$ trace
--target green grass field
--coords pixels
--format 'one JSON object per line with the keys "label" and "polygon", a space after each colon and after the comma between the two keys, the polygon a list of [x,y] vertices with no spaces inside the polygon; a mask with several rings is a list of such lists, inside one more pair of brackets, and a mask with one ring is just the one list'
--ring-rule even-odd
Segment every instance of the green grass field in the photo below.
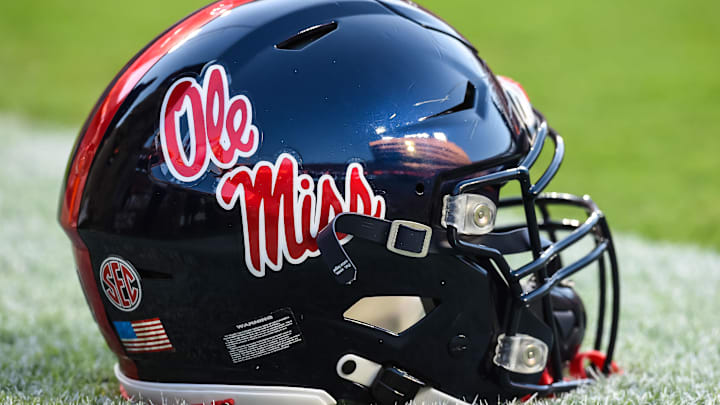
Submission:
{"label": "green grass field", "polygon": [[[550,189],[591,194],[604,210],[617,234],[624,286],[621,330],[617,356],[626,373],[550,403],[586,404],[696,403],[720,404],[720,309],[715,294],[720,288],[720,181],[714,177],[720,170],[720,47],[720,1],[655,0],[595,2],[554,1],[481,2],[476,0],[425,0],[420,3],[439,13],[468,37],[495,71],[522,81],[534,102],[567,140],[566,162]],[[0,1],[0,77],[5,78],[0,95],[0,162],[0,387],[0,404],[55,403],[110,403],[118,400],[112,369],[114,358],[105,345],[87,309],[75,274],[68,243],[55,220],[62,173],[77,129],[104,88],[125,62],[139,49],[171,23],[205,3],[191,0],[102,2],[48,0],[43,3]],[[577,277],[588,306],[592,307],[593,274]],[[29,165],[29,155],[41,165]]]}

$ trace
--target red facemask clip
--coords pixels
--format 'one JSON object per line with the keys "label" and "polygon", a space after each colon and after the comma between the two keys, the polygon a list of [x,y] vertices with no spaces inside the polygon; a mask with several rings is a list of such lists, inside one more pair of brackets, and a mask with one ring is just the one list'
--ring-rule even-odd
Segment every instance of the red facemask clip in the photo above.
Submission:
{"label": "red facemask clip", "polygon": [[[602,367],[606,359],[606,355],[598,350],[590,350],[576,354],[569,366],[569,372],[572,377],[576,379],[582,379],[587,378],[587,375],[585,367],[585,361],[587,360],[592,364],[599,369]],[[621,368],[612,360],[610,368],[610,374],[622,374]]]}
{"label": "red facemask clip", "polygon": [[[599,369],[601,369],[606,359],[606,355],[598,350],[591,350],[577,353],[569,365],[569,374],[572,379],[583,379],[588,378],[585,366],[586,366],[586,361],[588,361]],[[549,385],[553,383],[553,379],[546,367],[541,376],[537,384],[544,385]],[[615,361],[611,361],[610,374],[622,374],[623,370],[617,365]],[[536,394],[528,394],[521,398],[521,402],[526,402],[534,398]],[[549,398],[554,398],[556,395],[550,395]]]}

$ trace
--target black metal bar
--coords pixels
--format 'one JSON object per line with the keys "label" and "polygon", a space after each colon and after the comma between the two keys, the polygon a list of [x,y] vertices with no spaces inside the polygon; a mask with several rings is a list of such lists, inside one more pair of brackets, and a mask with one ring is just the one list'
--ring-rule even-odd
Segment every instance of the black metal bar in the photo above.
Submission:
{"label": "black metal bar", "polygon": [[[538,224],[535,209],[535,205],[534,196],[531,195],[529,191],[531,185],[529,173],[526,169],[521,168],[520,170],[521,174],[519,179],[521,186],[521,190],[523,194],[523,202],[530,241],[531,246],[534,259],[538,259],[542,254],[542,248],[538,229]],[[539,267],[536,271],[542,272],[544,270]]]}
{"label": "black metal bar", "polygon": [[531,187],[530,192],[536,196],[540,194],[554,177],[558,171],[563,160],[565,148],[563,139],[554,130],[550,129],[550,134],[549,138],[555,143],[555,151],[551,163],[535,184]]}
{"label": "black metal bar", "polygon": [[595,351],[601,349],[604,331],[606,296],[606,265],[604,256],[601,256],[598,261],[599,275],[599,287],[598,308],[596,332],[595,336],[594,347]]}
{"label": "black metal bar", "polygon": [[538,158],[544,146],[545,141],[548,134],[548,127],[547,122],[543,121],[537,133],[536,138],[529,151],[525,158],[521,162],[519,166],[522,167],[528,168],[532,167]]}
{"label": "black metal bar", "polygon": [[558,284],[562,280],[570,276],[595,261],[605,252],[608,247],[608,241],[604,241],[584,257],[559,270],[551,277],[536,289],[523,295],[520,299],[526,303],[530,303],[549,294],[551,288]]}
{"label": "black metal bar", "polygon": [[548,395],[556,393],[568,392],[581,386],[591,384],[595,381],[594,380],[588,379],[582,379],[567,381],[561,381],[553,383],[554,384],[545,385],[518,383],[512,380],[509,373],[505,372],[502,378],[502,382],[506,385],[516,390],[520,390],[521,392],[532,393],[536,392],[541,395]]}
{"label": "black metal bar", "polygon": [[[545,193],[541,194],[536,197],[536,202],[541,203],[551,203],[555,205],[563,205],[581,208],[587,213],[589,214],[596,211],[600,211],[596,204],[587,196],[580,197],[569,193],[553,193]],[[522,200],[520,196],[514,196],[505,198],[499,201],[498,206],[500,208],[520,205],[522,204]]]}
{"label": "black metal bar", "polygon": [[514,224],[512,225],[508,225],[500,227],[496,227],[494,230],[495,232],[502,233],[511,231],[519,229],[526,228],[526,224]]}
{"label": "black metal bar", "polygon": [[[535,207],[535,196],[531,192],[532,185],[528,168],[521,166],[519,169],[520,173],[519,180],[523,197],[525,215],[533,258],[537,261],[543,253]],[[550,361],[551,364],[550,371],[554,381],[562,381],[563,377],[563,370],[560,346],[558,339],[554,339],[552,343]],[[553,312],[553,304],[549,295],[543,297],[542,301],[543,315],[544,320],[551,329],[554,336],[558,336],[557,326],[554,320]],[[535,270],[535,277],[544,283],[548,280],[547,267],[548,260],[538,266]]]}
{"label": "black metal bar", "polygon": [[513,168],[498,172],[476,178],[466,180],[458,183],[454,189],[452,195],[457,195],[461,193],[470,193],[474,191],[477,191],[488,185],[503,183],[513,180],[517,180],[521,174],[521,170],[518,168]]}
{"label": "black metal bar", "polygon": [[602,372],[606,375],[610,373],[610,368],[614,353],[619,322],[620,308],[620,285],[618,264],[610,230],[606,220],[603,218],[599,226],[609,243],[608,255],[610,262],[613,292],[613,299],[611,324],[608,348],[606,352],[606,360],[602,368]]}
{"label": "black metal bar", "polygon": [[522,203],[522,199],[518,196],[514,196],[512,197],[508,197],[501,199],[498,203],[498,208],[521,205]]}
{"label": "black metal bar", "polygon": [[557,221],[551,220],[540,225],[540,229],[546,231],[550,232],[550,231],[554,232],[564,230],[569,231],[573,231],[577,229],[582,223],[581,221],[566,218],[561,221]]}
{"label": "black metal bar", "polygon": [[557,234],[555,228],[548,228],[545,226],[549,223],[553,223],[546,203],[537,203],[543,218],[543,222],[539,226],[540,230],[544,230],[548,232],[548,236],[553,243],[557,242]]}
{"label": "black metal bar", "polygon": [[[554,232],[563,230],[568,231],[573,231],[580,226],[580,222],[576,220],[568,219],[562,219],[568,222],[563,222],[551,220],[550,221],[539,224],[539,229],[542,231]],[[500,233],[507,232],[519,229],[526,228],[526,225],[521,223],[514,224],[501,226],[496,227],[494,231]],[[569,222],[576,222],[574,224]]]}
{"label": "black metal bar", "polygon": [[593,228],[597,225],[600,218],[599,214],[593,213],[583,224],[566,237],[551,246],[543,252],[541,256],[532,262],[527,264],[516,270],[512,271],[512,275],[518,280],[536,271],[540,267],[545,266],[554,256],[581,239],[593,230]]}

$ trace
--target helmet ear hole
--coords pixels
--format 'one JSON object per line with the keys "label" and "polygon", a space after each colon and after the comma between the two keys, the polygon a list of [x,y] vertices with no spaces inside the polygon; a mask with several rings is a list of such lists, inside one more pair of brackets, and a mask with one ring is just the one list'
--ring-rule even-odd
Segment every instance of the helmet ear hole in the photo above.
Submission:
{"label": "helmet ear hole", "polygon": [[430,298],[414,296],[374,296],[362,298],[345,311],[343,315],[346,320],[359,323],[363,325],[383,330],[392,334],[398,335],[421,321],[437,306],[437,302]]}
{"label": "helmet ear hole", "polygon": [[424,194],[425,188],[424,184],[420,182],[418,182],[415,187],[415,192],[418,196],[422,196]]}

